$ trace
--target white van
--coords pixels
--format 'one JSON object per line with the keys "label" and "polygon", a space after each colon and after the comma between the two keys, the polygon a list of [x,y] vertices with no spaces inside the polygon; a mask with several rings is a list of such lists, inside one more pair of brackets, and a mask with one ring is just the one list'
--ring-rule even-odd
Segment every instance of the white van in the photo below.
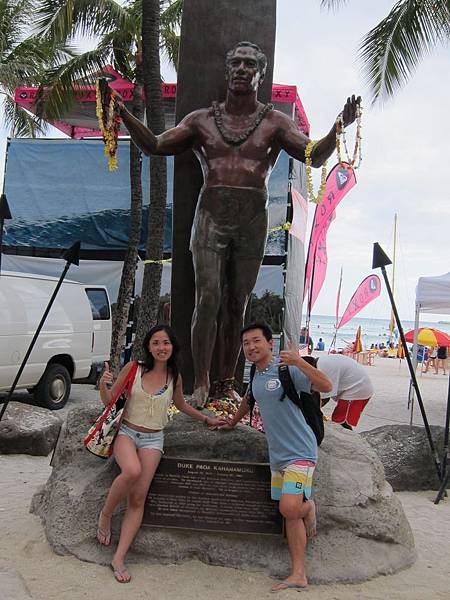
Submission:
{"label": "white van", "polygon": [[[34,394],[34,398],[39,405],[52,409],[62,408],[68,400],[72,381],[88,378],[95,365],[109,359],[111,335],[111,308],[106,288],[102,286],[91,286],[72,281],[64,281],[58,293],[20,378],[16,389],[26,389]],[[0,276],[0,392],[6,392],[10,389],[35,332],[58,282],[58,278],[18,272],[2,272]]]}

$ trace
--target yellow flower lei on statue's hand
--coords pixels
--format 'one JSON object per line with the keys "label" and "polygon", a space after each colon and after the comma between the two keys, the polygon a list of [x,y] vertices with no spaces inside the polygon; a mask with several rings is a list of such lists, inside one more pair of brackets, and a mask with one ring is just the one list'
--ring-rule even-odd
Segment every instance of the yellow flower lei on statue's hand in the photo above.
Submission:
{"label": "yellow flower lei on statue's hand", "polygon": [[312,174],[312,159],[311,157],[313,149],[317,142],[313,141],[310,141],[305,148],[305,160],[306,182],[307,195],[310,201],[317,204],[321,203],[325,191],[327,174],[327,160],[323,164],[321,174],[321,184],[317,196],[314,193]]}
{"label": "yellow flower lei on statue's hand", "polygon": [[99,79],[96,82],[96,113],[105,146],[105,154],[108,158],[109,170],[113,171],[117,169],[117,159],[118,137],[121,120],[117,110],[117,104],[112,93],[108,109],[108,113],[106,116],[103,109]]}

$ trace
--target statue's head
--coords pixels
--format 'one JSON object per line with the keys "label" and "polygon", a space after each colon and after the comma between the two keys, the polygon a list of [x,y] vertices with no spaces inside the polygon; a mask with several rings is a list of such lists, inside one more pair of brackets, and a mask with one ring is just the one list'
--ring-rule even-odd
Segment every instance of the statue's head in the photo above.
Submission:
{"label": "statue's head", "polygon": [[228,87],[234,91],[244,93],[249,91],[249,89],[256,91],[263,81],[265,76],[267,65],[267,58],[258,45],[247,41],[241,41],[234,46],[226,55],[226,78],[228,82]]}

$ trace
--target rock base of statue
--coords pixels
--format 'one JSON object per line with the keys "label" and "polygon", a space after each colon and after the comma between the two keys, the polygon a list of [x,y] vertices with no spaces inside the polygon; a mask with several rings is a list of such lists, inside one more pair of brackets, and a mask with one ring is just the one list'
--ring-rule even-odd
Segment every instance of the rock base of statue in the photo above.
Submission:
{"label": "rock base of statue", "polygon": [[[325,438],[320,450],[314,485],[314,494],[318,515],[318,535],[307,544],[307,575],[312,583],[358,582],[383,574],[390,574],[411,565],[415,559],[414,541],[411,530],[400,503],[385,479],[382,464],[371,447],[357,434],[332,425],[327,425]],[[82,446],[82,440],[99,407],[89,406],[71,411],[62,430],[52,464],[53,471],[47,483],[34,497],[32,510],[41,517],[51,547],[59,554],[72,554],[83,560],[105,564],[109,562],[119,534],[120,512],[112,518],[113,542],[110,548],[99,546],[94,537],[98,514],[113,479],[119,472],[113,460],[103,461],[88,453]],[[262,571],[275,576],[286,576],[290,564],[286,541],[281,535],[270,535],[214,532],[180,529],[142,527],[131,548],[127,562],[178,563],[195,558],[210,564],[252,571]],[[166,430],[165,455],[190,459],[259,463],[268,461],[265,435],[245,426],[239,426],[232,432],[211,432],[199,423],[177,414]]]}

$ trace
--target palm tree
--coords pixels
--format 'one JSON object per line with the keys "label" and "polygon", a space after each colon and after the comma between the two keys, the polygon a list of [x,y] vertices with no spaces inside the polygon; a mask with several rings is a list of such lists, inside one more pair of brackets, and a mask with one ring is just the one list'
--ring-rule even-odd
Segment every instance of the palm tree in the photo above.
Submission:
{"label": "palm tree", "polygon": [[[422,58],[440,44],[448,43],[450,36],[450,0],[398,0],[387,16],[369,32],[364,37],[358,51],[359,58],[362,63],[364,75],[371,91],[372,103],[392,97],[397,89],[407,83]],[[322,0],[321,5],[330,8],[335,8],[345,3],[346,0]]]}
{"label": "palm tree", "polygon": [[[134,355],[140,359],[142,353],[142,341],[149,328],[156,323],[159,303],[162,272],[163,249],[166,214],[167,179],[167,167],[166,158],[162,156],[150,156],[150,199],[148,229],[148,236],[146,246],[146,258],[154,262],[145,264],[141,299],[134,348]],[[147,121],[151,130],[157,135],[163,132],[165,128],[165,119],[161,92],[160,53],[159,35],[160,27],[160,0],[142,0],[142,30],[144,83]]]}
{"label": "palm tree", "polygon": [[36,2],[32,0],[0,0],[0,93],[3,104],[4,121],[3,125],[12,129],[14,135],[25,137],[34,137],[37,133],[42,133],[44,128],[41,120],[31,115],[21,107],[15,104],[14,99],[15,88],[24,85],[34,86],[39,82],[42,71],[55,61],[63,60],[70,55],[70,51],[62,45],[55,45],[45,37],[26,37],[29,32],[30,15],[36,8]]}
{"label": "palm tree", "polygon": [[[112,0],[89,0],[75,4],[69,0],[44,0],[38,20],[38,30],[56,40],[70,40],[77,32],[99,37],[99,42],[93,50],[75,56],[64,64],[48,71],[41,84],[40,113],[48,119],[58,118],[70,109],[75,101],[76,86],[93,80],[107,63],[111,63],[122,76],[135,83],[131,112],[142,121],[144,110],[142,98],[143,72],[140,60],[135,61],[135,56],[140,56],[142,47],[141,40],[142,6],[141,0],[123,6]],[[117,371],[127,323],[129,308],[134,287],[136,263],[138,255],[142,214],[141,154],[135,145],[130,141],[130,177],[131,199],[129,239],[125,255],[113,324],[110,359],[110,368],[113,373]],[[182,0],[165,0],[157,7],[162,10],[164,27],[161,37],[164,41],[169,58],[177,55],[177,37],[173,27],[180,22]],[[152,239],[164,233],[148,228]],[[160,274],[158,279],[154,279],[154,287],[160,288]],[[158,31],[155,37],[159,45]]]}

